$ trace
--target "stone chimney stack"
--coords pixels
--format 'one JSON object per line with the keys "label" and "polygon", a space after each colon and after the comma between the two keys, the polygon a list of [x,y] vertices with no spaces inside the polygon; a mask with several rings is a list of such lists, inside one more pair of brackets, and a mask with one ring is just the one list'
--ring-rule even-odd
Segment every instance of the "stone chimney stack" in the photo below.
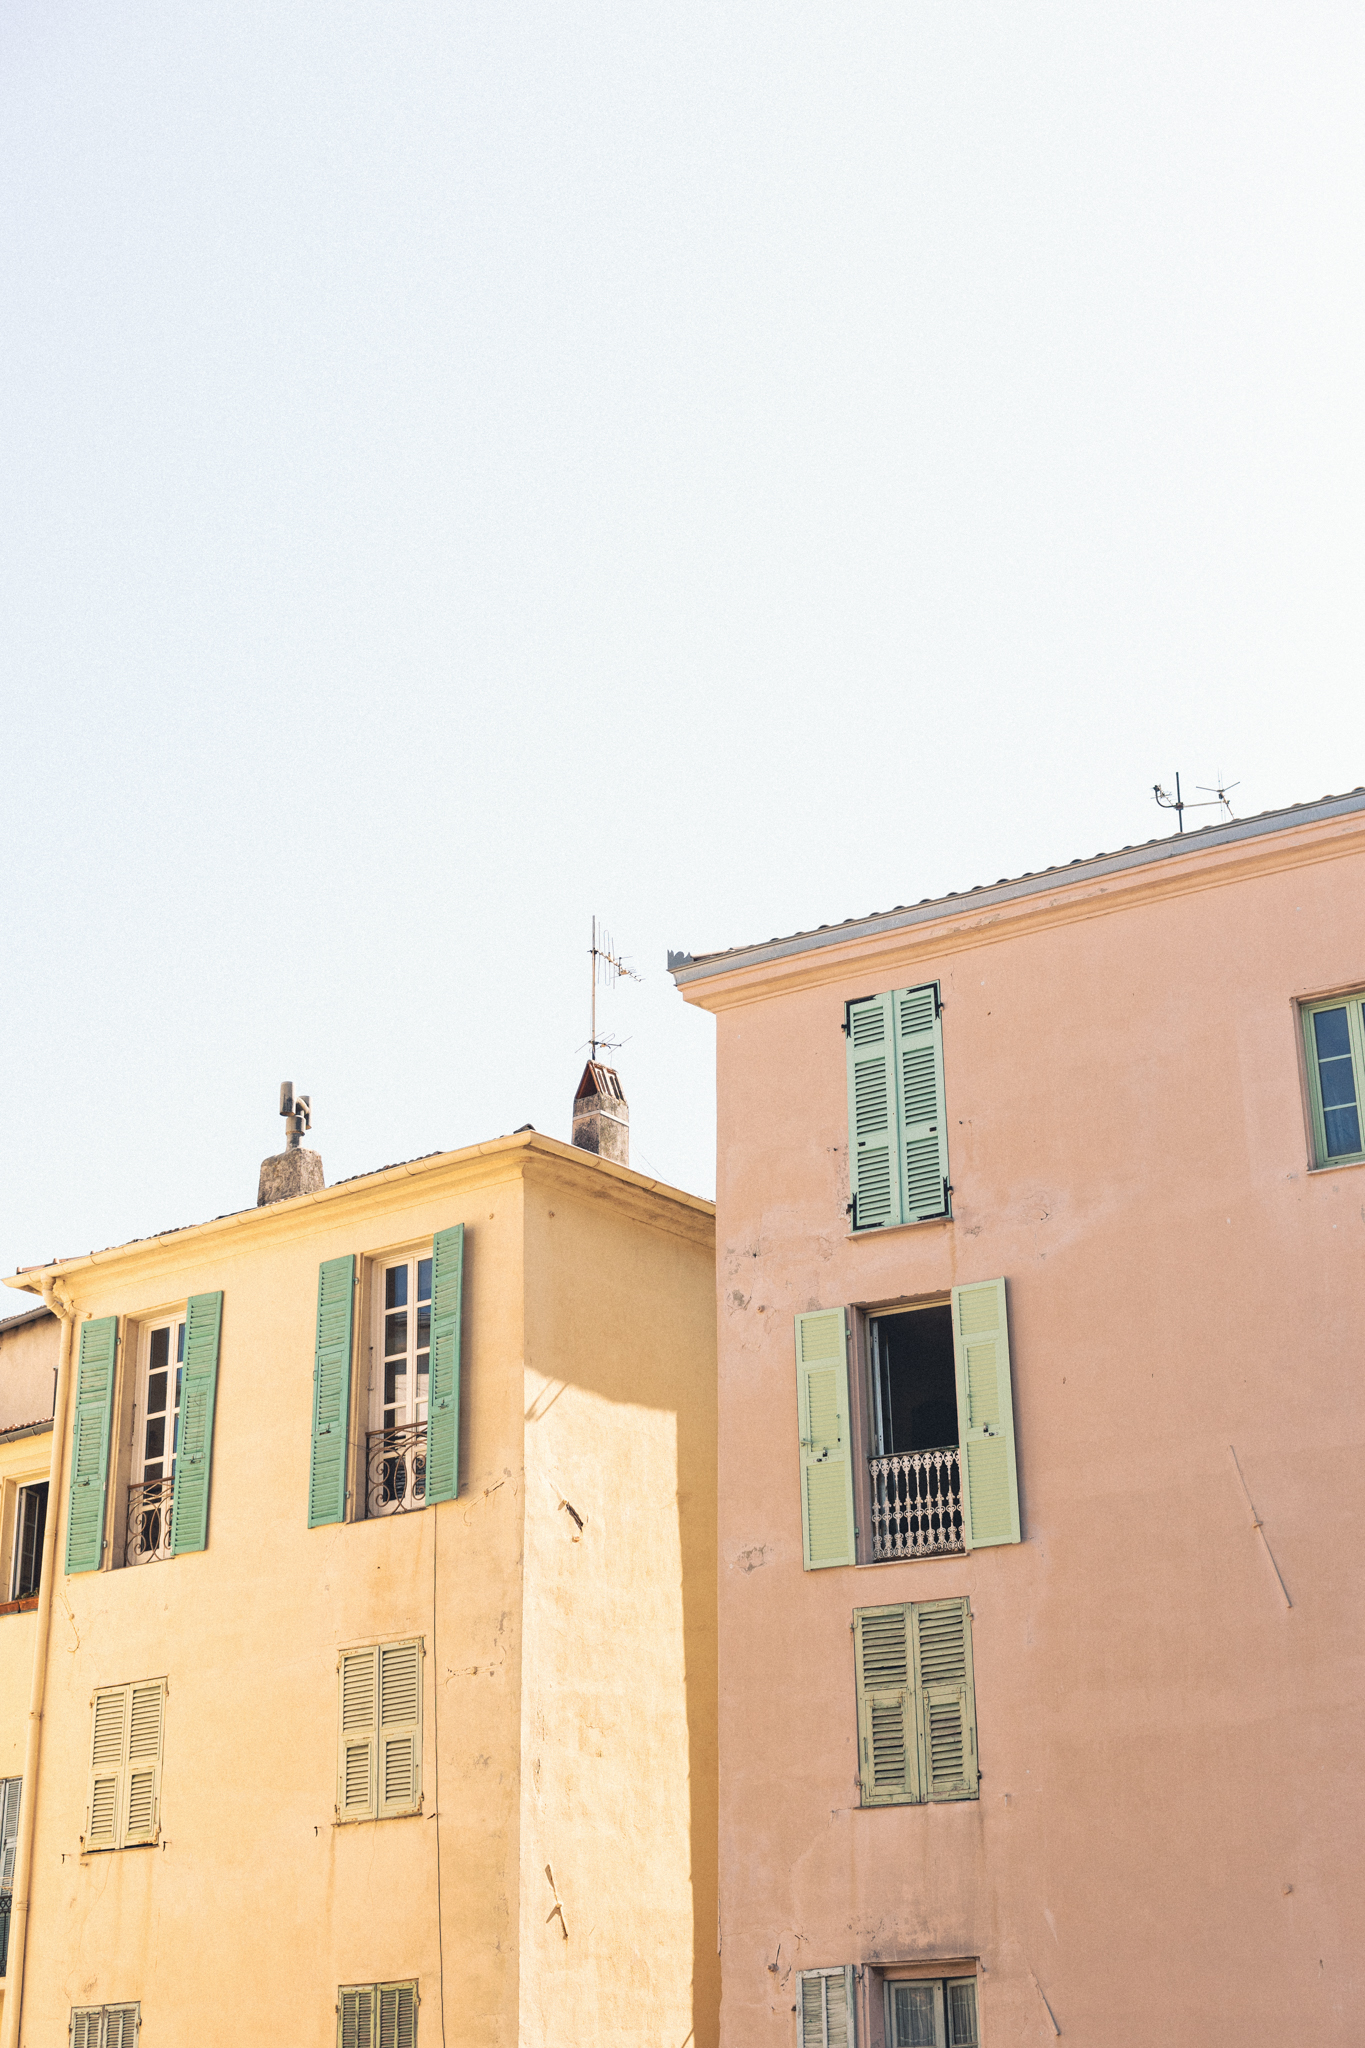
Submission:
{"label": "stone chimney stack", "polygon": [[629,1108],[615,1070],[590,1059],[584,1070],[573,1103],[572,1140],[573,1145],[624,1166],[629,1166]]}
{"label": "stone chimney stack", "polygon": [[258,1188],[258,1206],[321,1190],[326,1186],[320,1154],[302,1147],[301,1141],[311,1122],[310,1096],[294,1096],[292,1081],[281,1083],[279,1114],[286,1118],[286,1143],[283,1152],[267,1158],[261,1164]]}

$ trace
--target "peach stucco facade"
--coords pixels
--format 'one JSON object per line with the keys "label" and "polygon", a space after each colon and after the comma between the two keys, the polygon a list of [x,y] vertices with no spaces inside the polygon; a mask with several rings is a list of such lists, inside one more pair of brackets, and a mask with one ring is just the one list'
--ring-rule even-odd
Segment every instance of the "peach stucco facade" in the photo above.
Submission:
{"label": "peach stucco facade", "polygon": [[[801,1972],[850,1966],[858,2048],[883,2042],[887,1976],[973,1979],[983,2048],[1062,2040],[1102,2048],[1359,2041],[1365,2031],[1365,1483],[1365,1165],[1315,1166],[1300,1004],[1365,987],[1365,793],[1353,798],[936,905],[766,948],[674,964],[682,993],[718,1017],[720,1897],[723,2048],[788,2048],[800,2035]],[[873,1312],[951,1299],[954,1286],[1002,1277],[1007,1290],[1021,1540],[955,1554],[804,1570],[793,1318],[836,1306],[849,1311],[855,1459],[866,1459],[866,1331]],[[962,1597],[969,1601],[980,1778],[976,1798],[868,1807],[861,1802],[852,1618],[858,1609]],[[855,1234],[850,1230],[845,1002],[938,983],[952,1216]]]}

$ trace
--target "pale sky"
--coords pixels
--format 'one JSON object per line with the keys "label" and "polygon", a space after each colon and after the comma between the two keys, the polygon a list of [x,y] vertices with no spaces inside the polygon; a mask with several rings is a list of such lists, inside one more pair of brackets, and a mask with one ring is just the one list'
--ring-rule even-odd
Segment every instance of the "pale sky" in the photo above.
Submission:
{"label": "pale sky", "polygon": [[741,943],[1117,847],[1170,829],[1150,785],[1235,779],[1241,815],[1365,783],[1361,561],[1365,503],[1365,14],[1358,5],[1122,4],[444,5],[9,0],[0,13],[0,853],[4,914],[0,1272],[253,1204],[259,1159],[279,1148],[278,1082],[309,1091],[328,1180],[532,1124],[564,1138],[588,1031],[588,919],[596,911],[646,978],[609,999],[640,1167],[701,1194],[714,1191],[713,1025],[673,992],[664,953]]}

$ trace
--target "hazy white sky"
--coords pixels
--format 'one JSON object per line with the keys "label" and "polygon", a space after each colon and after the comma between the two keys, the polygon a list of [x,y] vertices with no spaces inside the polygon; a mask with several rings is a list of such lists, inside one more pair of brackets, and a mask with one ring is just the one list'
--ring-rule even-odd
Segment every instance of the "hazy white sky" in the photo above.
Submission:
{"label": "hazy white sky", "polygon": [[8,1],[0,14],[0,864],[5,905],[0,1270],[252,1204],[282,1077],[311,1092],[328,1179],[533,1124],[563,1137],[587,1031],[587,922],[598,911],[648,978],[613,1000],[640,1166],[706,1194],[714,1188],[713,1027],[673,992],[663,953],[742,942],[1114,847],[1164,831],[1151,782],[1237,777],[1246,814],[1365,782],[1361,588],[1365,15],[1357,4],[1000,4],[435,6]]}

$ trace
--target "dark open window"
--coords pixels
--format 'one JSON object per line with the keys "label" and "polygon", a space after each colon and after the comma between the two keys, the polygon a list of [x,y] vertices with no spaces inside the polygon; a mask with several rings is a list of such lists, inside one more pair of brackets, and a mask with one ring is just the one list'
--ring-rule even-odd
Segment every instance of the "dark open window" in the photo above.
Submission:
{"label": "dark open window", "polygon": [[38,1592],[47,1508],[48,1484],[44,1482],[19,1489],[16,1519],[13,1578],[10,1598],[28,1599]]}
{"label": "dark open window", "polygon": [[961,1500],[960,1443],[951,1306],[943,1304],[871,1318],[871,1433],[872,1553],[875,1560],[959,1551],[964,1547]]}

